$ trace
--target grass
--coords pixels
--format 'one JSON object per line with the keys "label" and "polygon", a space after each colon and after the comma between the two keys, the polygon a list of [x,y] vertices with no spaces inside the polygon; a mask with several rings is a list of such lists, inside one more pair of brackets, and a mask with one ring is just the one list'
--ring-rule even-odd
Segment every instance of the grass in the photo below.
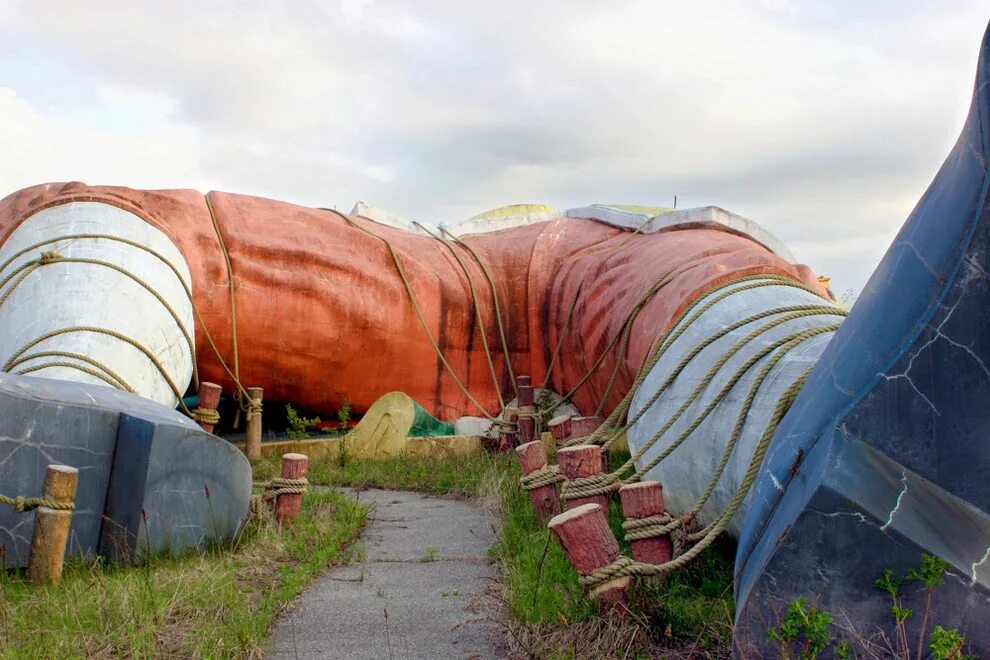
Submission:
{"label": "grass", "polygon": [[[536,519],[527,492],[519,487],[520,470],[514,455],[486,455],[442,457],[399,457],[375,460],[360,459],[317,461],[310,463],[309,480],[317,484],[398,489],[469,498],[495,510],[500,518],[498,537],[489,555],[501,568],[502,587],[500,599],[511,619],[504,625],[521,653],[543,658],[619,657],[722,657],[730,655],[733,617],[732,568],[734,549],[728,541],[714,544],[685,570],[660,580],[638,582],[630,589],[630,617],[601,617],[595,605],[586,597],[576,574],[559,545]],[[621,533],[622,516],[617,502],[610,503],[609,521],[627,557],[632,555]],[[256,465],[256,479],[270,478],[277,469],[277,460],[268,460]],[[617,455],[611,458],[616,466],[629,456]]]}
{"label": "grass", "polygon": [[[346,486],[359,488],[370,487],[400,490],[409,490],[438,495],[449,495],[466,498],[475,498],[480,496],[485,480],[493,470],[506,470],[516,460],[513,455],[495,455],[483,453],[475,455],[428,457],[401,456],[378,459],[351,458],[343,461],[336,459],[311,461],[307,477],[311,484]],[[264,459],[255,466],[255,481],[266,480],[275,475],[278,469],[278,458]]]}
{"label": "grass", "polygon": [[0,658],[206,657],[211,658],[259,657],[267,630],[286,605],[326,566],[347,560],[349,546],[364,524],[366,508],[345,496],[329,491],[306,493],[300,518],[280,532],[270,517],[251,521],[232,544],[211,546],[203,553],[156,557],[137,567],[107,565],[99,560],[69,562],[59,587],[35,587],[27,584],[21,573],[0,571]]}
{"label": "grass", "polygon": [[[498,540],[491,553],[501,566],[505,604],[515,623],[508,628],[516,643],[531,657],[613,657],[621,651],[625,657],[646,657],[687,655],[697,657],[721,657],[730,655],[733,613],[731,544],[723,543],[711,547],[686,569],[663,579],[636,582],[630,591],[630,617],[602,617],[593,603],[586,597],[565,554],[534,515],[528,494],[518,487],[519,468],[514,467],[489,479],[499,495],[502,523]],[[617,502],[610,503],[609,520],[626,556],[632,556],[621,532],[622,514]],[[629,456],[613,456],[613,461],[622,461]]]}

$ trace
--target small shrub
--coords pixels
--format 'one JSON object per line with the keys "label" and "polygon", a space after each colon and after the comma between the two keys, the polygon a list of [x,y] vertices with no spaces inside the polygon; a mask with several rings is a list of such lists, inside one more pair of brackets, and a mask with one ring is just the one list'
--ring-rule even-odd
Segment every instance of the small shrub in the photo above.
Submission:
{"label": "small shrub", "polygon": [[786,616],[779,626],[768,628],[769,640],[779,643],[782,658],[795,658],[792,648],[797,643],[799,651],[796,657],[809,660],[816,658],[829,647],[832,637],[829,628],[832,621],[832,614],[807,603],[807,599],[802,597],[791,602],[788,607]]}
{"label": "small shrub", "polygon": [[298,413],[291,404],[286,404],[285,408],[287,421],[287,437],[291,439],[300,439],[309,437],[309,429],[317,426],[321,421],[319,417],[310,418],[306,418],[298,414]]}
{"label": "small shrub", "polygon": [[936,625],[931,633],[930,648],[934,660],[955,660],[967,657],[962,654],[962,648],[965,642],[964,638],[957,629],[946,629],[939,625]]}

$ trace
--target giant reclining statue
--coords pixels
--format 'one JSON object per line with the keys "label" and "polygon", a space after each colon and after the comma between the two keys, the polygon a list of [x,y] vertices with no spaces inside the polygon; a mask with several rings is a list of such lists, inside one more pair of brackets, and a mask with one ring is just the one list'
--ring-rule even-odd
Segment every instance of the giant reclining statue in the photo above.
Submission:
{"label": "giant reclining statue", "polygon": [[[990,109],[985,41],[971,113],[956,147],[847,317],[808,267],[795,263],[783,246],[760,226],[714,207],[682,211],[606,205],[560,211],[543,207],[512,207],[441,227],[410,223],[360,203],[350,215],[235,194],[136,190],[68,183],[28,187],[0,201],[0,474],[0,491],[35,489],[46,464],[54,460],[83,467],[72,553],[119,553],[119,546],[183,547],[234,534],[246,515],[251,470],[229,443],[201,431],[175,408],[196,378],[220,383],[230,396],[247,384],[264,386],[267,398],[330,412],[346,401],[359,413],[388,391],[401,390],[442,420],[497,416],[511,396],[514,374],[527,373],[589,415],[598,413],[626,423],[638,475],[662,481],[670,510],[721,525],[740,540],[736,566],[737,642],[742,651],[758,649],[789,600],[811,594],[869,635],[889,618],[888,604],[872,584],[885,568],[904,569],[926,551],[949,562],[951,576],[934,609],[938,621],[961,628],[974,649],[990,649],[990,458],[982,422],[990,402],[987,173]],[[0,508],[0,538],[10,566],[24,563],[27,522]]]}

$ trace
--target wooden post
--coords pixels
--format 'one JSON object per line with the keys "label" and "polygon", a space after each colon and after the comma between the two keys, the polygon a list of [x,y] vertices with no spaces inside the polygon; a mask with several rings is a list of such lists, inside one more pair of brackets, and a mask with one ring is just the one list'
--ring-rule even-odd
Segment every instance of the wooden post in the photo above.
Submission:
{"label": "wooden post", "polygon": [[[504,426],[499,428],[499,435],[496,444],[496,451],[501,452],[507,451],[517,445],[517,437],[515,431],[508,426]],[[518,421],[517,409],[510,407],[506,407],[503,412],[503,419],[507,421],[511,424],[516,424]]]}
{"label": "wooden post", "polygon": [[[262,413],[260,412],[253,413],[249,410],[247,417],[245,448],[246,454],[249,461],[256,461],[261,459]],[[250,387],[246,389],[250,402],[262,403],[264,389],[260,387]]]}
{"label": "wooden post", "polygon": [[572,437],[572,417],[568,415],[562,415],[553,418],[548,422],[548,427],[557,445],[560,446]]}
{"label": "wooden post", "polygon": [[[548,527],[560,543],[574,568],[582,575],[587,575],[610,564],[620,556],[620,548],[609,526],[604,508],[597,504],[584,504],[560,514],[550,520]],[[597,586],[589,595],[604,609],[624,606],[626,602],[626,592],[631,578],[621,577]]]}
{"label": "wooden post", "polygon": [[572,418],[571,423],[572,433],[572,437],[585,437],[589,436],[597,430],[603,423],[603,419],[598,416],[578,416]]}
{"label": "wooden post", "polygon": [[[633,520],[665,514],[665,508],[661,484],[656,481],[644,481],[622,486],[619,491],[620,499],[624,515],[629,520]],[[671,560],[673,551],[672,542],[669,536],[664,536],[631,541],[632,552],[635,559],[641,562],[655,564],[661,564]]]}
{"label": "wooden post", "polygon": [[[601,450],[597,445],[577,445],[562,448],[557,451],[557,459],[560,472],[568,479],[594,476],[603,473]],[[588,503],[596,503],[607,511],[608,499],[606,495],[597,495],[589,497],[583,497],[566,501],[566,509],[572,509]]]}
{"label": "wooden post", "polygon": [[[28,570],[29,581],[36,585],[57,584],[61,578],[65,553],[72,517],[72,511],[40,507],[36,509],[33,536],[31,543]],[[78,469],[63,465],[48,465],[43,490],[44,497],[64,502],[73,502],[76,493],[78,481]]]}
{"label": "wooden post", "polygon": [[519,444],[526,444],[536,439],[536,419],[532,416],[535,412],[535,394],[529,376],[522,375],[517,378],[517,403],[520,414],[518,421]]}
{"label": "wooden post", "polygon": [[[298,516],[301,509],[302,493],[285,493],[277,496],[275,502],[275,514],[276,520],[280,525],[292,522]],[[299,479],[305,477],[308,471],[308,458],[305,454],[293,453],[286,453],[281,458],[281,467],[280,476],[289,479]]]}
{"label": "wooden post", "polygon": [[[560,513],[560,506],[555,485],[551,484],[533,489],[528,491],[537,517],[540,521],[544,523],[554,516]],[[533,441],[521,445],[516,448],[523,474],[528,475],[547,466],[546,449],[541,441]]]}
{"label": "wooden post", "polygon": [[[216,411],[218,407],[222,389],[220,385],[206,381],[200,383],[198,391],[198,407],[207,410]],[[214,429],[215,425],[211,423],[199,422],[200,426],[208,433],[212,433]]]}

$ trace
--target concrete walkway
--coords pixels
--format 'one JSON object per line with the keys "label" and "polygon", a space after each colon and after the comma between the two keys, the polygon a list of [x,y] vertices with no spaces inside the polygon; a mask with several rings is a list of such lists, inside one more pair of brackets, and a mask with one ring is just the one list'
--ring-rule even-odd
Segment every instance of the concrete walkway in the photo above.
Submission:
{"label": "concrete walkway", "polygon": [[360,501],[373,505],[367,527],[358,543],[363,544],[365,552],[363,560],[332,570],[317,579],[276,624],[271,635],[271,652],[267,657],[275,659],[316,658],[339,659],[422,658],[493,658],[506,657],[493,619],[496,611],[492,600],[484,594],[498,573],[485,554],[494,540],[493,519],[487,512],[468,503],[400,491],[368,490],[353,494]]}

